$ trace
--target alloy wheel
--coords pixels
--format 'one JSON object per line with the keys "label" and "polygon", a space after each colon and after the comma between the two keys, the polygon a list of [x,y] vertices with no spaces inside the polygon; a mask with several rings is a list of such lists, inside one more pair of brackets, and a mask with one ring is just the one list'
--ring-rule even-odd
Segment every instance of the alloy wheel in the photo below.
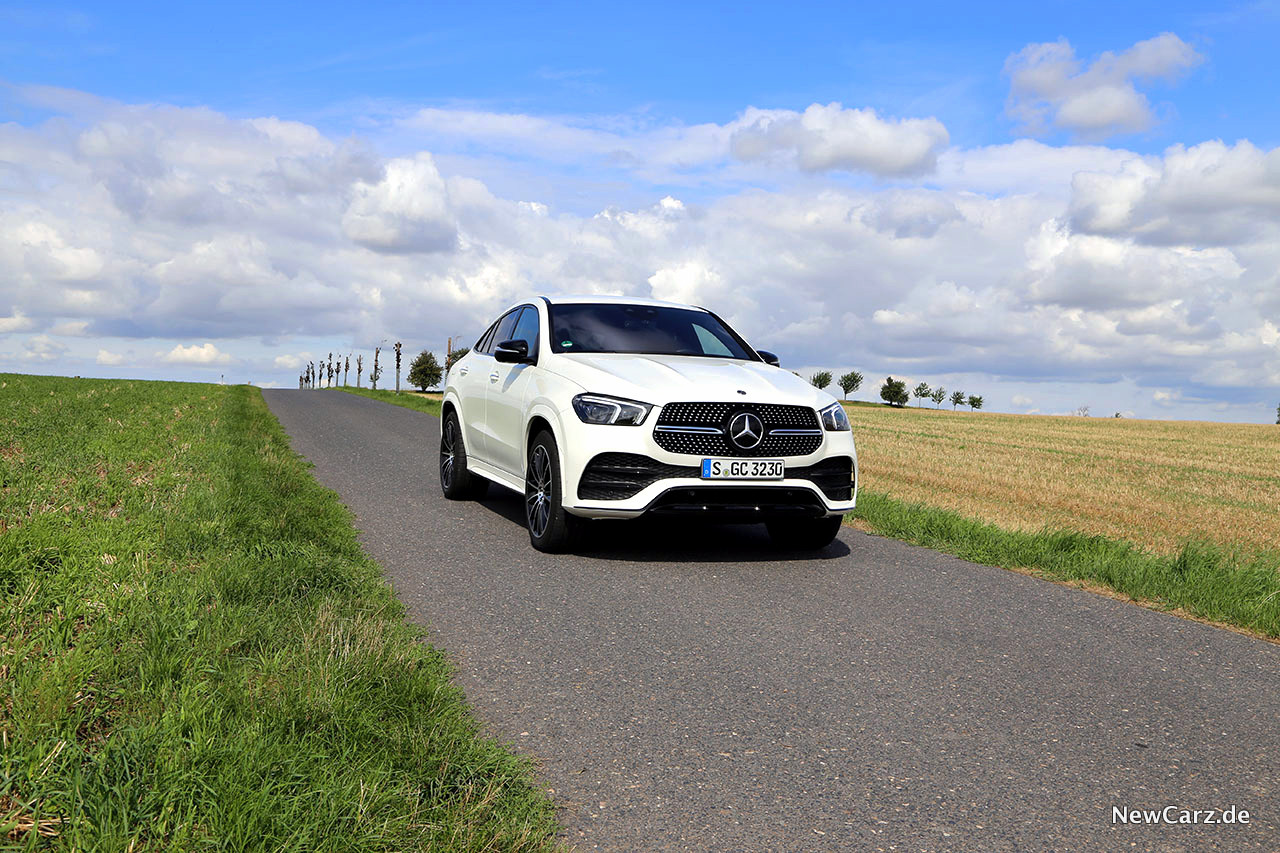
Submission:
{"label": "alloy wheel", "polygon": [[453,483],[456,455],[455,450],[457,438],[454,419],[450,418],[445,421],[442,436],[440,454],[440,477],[442,485],[446,489],[450,488]]}
{"label": "alloy wheel", "polygon": [[535,446],[530,458],[529,467],[526,479],[526,512],[529,531],[534,538],[541,538],[545,533],[550,523],[553,492],[553,484],[551,460],[545,447],[540,444]]}

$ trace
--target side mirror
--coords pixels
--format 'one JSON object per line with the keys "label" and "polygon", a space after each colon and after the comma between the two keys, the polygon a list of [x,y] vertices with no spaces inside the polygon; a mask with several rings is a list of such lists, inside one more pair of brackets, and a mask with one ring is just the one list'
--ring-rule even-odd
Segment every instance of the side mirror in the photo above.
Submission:
{"label": "side mirror", "polygon": [[504,363],[532,363],[528,350],[528,344],[525,340],[514,339],[501,342],[496,346],[494,353],[495,360]]}
{"label": "side mirror", "polygon": [[779,358],[774,353],[767,351],[757,350],[757,352],[765,362],[773,366],[778,367],[780,366]]}

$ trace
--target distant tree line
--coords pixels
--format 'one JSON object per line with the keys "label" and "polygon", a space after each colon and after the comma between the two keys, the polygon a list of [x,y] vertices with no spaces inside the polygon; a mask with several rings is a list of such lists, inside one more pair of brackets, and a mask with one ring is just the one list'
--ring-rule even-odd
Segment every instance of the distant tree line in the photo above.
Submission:
{"label": "distant tree line", "polygon": [[[909,393],[904,380],[896,380],[891,376],[886,378],[880,390],[880,398],[893,407],[905,407],[912,395],[919,400],[932,400],[937,408],[948,399],[948,390],[941,386],[931,388],[926,382],[921,382]],[[837,384],[844,393],[844,400],[860,387],[864,379],[863,373],[854,370],[839,376]],[[954,409],[959,406],[967,404],[972,410],[982,409],[984,397],[959,391],[950,392],[950,401]],[[834,375],[830,371],[822,370],[811,375],[809,382],[818,388],[823,390],[831,384]],[[1278,423],[1280,423],[1280,408],[1278,408]]]}
{"label": "distant tree line", "polygon": [[[308,362],[299,376],[299,389],[317,389],[335,387],[340,380],[343,387],[349,386],[349,376],[354,354],[356,373],[356,387],[362,387],[365,362],[363,354],[353,353],[345,355],[329,353],[326,359]],[[450,352],[443,368],[432,351],[423,349],[410,363],[406,379],[410,385],[424,391],[439,386],[444,374],[459,359],[469,352],[469,348],[460,348]],[[372,390],[376,390],[383,373],[381,361],[381,346],[375,346],[373,353],[372,365],[369,375]],[[402,357],[402,344],[398,342],[394,345],[395,357],[395,391],[399,394]]]}

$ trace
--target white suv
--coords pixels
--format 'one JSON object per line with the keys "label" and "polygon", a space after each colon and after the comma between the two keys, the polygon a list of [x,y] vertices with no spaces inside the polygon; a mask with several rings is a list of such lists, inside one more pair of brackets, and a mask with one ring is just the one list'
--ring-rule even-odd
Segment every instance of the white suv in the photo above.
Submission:
{"label": "white suv", "polygon": [[563,551],[585,519],[631,518],[646,514],[696,515],[719,521],[765,523],[775,543],[792,548],[822,548],[835,539],[843,514],[855,508],[857,453],[846,412],[833,397],[778,366],[776,356],[755,350],[713,313],[700,308],[633,298],[590,297],[549,299],[544,297],[510,307],[448,371],[443,398],[439,471],[443,494],[450,499],[480,498],[491,481],[524,494],[530,541],[540,551]]}

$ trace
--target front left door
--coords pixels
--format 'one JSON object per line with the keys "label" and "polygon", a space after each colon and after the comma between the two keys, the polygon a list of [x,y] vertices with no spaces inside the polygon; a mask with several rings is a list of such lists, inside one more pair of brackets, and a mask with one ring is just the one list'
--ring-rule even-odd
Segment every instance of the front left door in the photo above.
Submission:
{"label": "front left door", "polygon": [[531,364],[515,364],[494,362],[489,378],[486,408],[486,419],[491,430],[487,437],[489,461],[502,470],[518,477],[524,477],[524,424],[525,399],[531,379],[536,371],[540,324],[538,310],[533,306],[524,306],[508,339],[523,340],[528,344],[529,353],[535,362]]}

